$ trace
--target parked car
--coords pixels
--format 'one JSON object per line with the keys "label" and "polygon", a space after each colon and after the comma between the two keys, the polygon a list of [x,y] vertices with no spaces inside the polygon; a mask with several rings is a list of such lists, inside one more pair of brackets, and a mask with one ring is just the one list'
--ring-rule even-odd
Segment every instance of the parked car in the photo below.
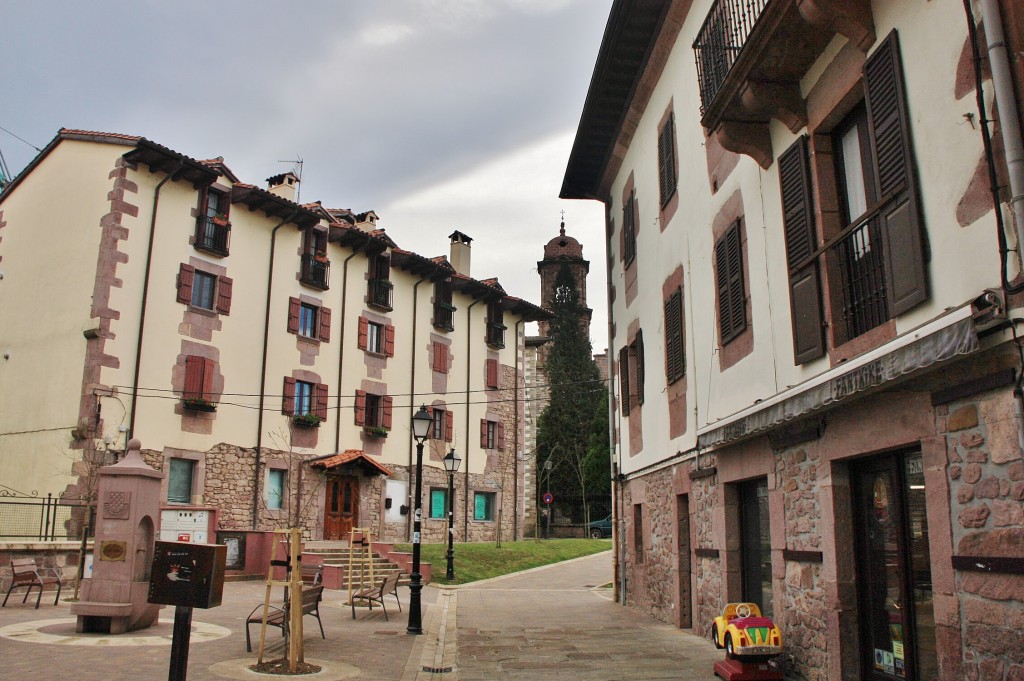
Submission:
{"label": "parked car", "polygon": [[593,521],[587,524],[587,532],[588,536],[595,539],[606,538],[610,538],[612,534],[612,517],[610,515],[603,519]]}
{"label": "parked car", "polygon": [[750,663],[764,662],[782,654],[782,637],[780,631],[771,618],[762,616],[759,606],[755,603],[729,603],[724,609],[722,615],[715,618],[711,631],[711,636],[717,648],[725,648],[727,657]]}

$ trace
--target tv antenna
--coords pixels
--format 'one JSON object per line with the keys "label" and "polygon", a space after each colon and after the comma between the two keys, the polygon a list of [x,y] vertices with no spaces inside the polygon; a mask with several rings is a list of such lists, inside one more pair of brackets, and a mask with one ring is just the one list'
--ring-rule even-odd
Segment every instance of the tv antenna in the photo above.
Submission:
{"label": "tv antenna", "polygon": [[296,160],[278,160],[279,163],[287,163],[292,164],[292,172],[295,174],[298,181],[298,186],[296,189],[296,203],[300,203],[302,175],[304,161],[301,156],[296,155]]}

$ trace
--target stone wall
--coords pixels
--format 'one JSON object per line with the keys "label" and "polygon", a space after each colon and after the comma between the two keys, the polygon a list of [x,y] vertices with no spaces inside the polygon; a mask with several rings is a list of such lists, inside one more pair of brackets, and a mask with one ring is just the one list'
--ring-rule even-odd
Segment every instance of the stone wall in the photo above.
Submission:
{"label": "stone wall", "polygon": [[[79,542],[0,542],[0,593],[6,594],[12,580],[11,560],[32,558],[40,567],[56,569],[62,577],[63,589],[69,589],[73,586],[77,573]],[[17,603],[25,596],[25,589],[18,589],[12,595],[9,605]],[[49,596],[52,604],[53,594],[50,587],[43,593],[43,601]],[[62,596],[70,597],[74,594],[70,590],[62,592]],[[87,553],[91,553],[93,548],[91,540],[87,546]],[[33,590],[32,599],[36,598],[37,590]],[[29,603],[34,607],[34,603],[31,599]]]}
{"label": "stone wall", "polygon": [[[627,549],[627,602],[665,621],[675,622],[677,610],[678,557],[676,548],[677,516],[675,495],[663,492],[671,489],[675,468],[666,468],[628,482],[623,487],[623,509],[626,517]],[[633,509],[635,504],[642,504],[644,524],[644,554],[642,563],[637,563]]]}
{"label": "stone wall", "polygon": [[[721,614],[724,604],[724,586],[722,570],[722,556],[725,546],[719,546],[713,531],[713,518],[716,507],[719,503],[720,486],[716,475],[694,479],[691,481],[690,504],[692,531],[694,539],[693,549],[697,554],[694,560],[694,578],[696,592],[693,627],[697,633],[703,635],[710,631],[714,618]],[[704,469],[716,466],[717,455],[701,456],[701,468]],[[720,549],[717,557],[699,555],[699,549]]]}

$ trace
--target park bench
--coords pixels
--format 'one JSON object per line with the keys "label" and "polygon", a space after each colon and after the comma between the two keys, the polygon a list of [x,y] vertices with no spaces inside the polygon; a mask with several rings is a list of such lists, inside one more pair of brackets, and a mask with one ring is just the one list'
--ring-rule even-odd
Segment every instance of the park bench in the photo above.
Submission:
{"label": "park bench", "polygon": [[37,566],[34,559],[28,558],[25,559],[12,559],[10,563],[12,570],[12,581],[1,607],[5,607],[11,592],[17,588],[26,587],[26,592],[22,602],[25,603],[33,588],[38,588],[37,602],[34,608],[38,609],[44,587],[49,584],[57,584],[54,606],[58,603],[62,585],[61,574],[55,568],[44,568]]}
{"label": "park bench", "polygon": [[384,612],[386,621],[389,620],[384,602],[384,598],[389,594],[394,594],[400,611],[401,611],[401,604],[397,592],[397,588],[399,576],[399,572],[394,572],[383,578],[379,586],[373,586],[364,588],[353,593],[350,600],[353,619],[355,619],[355,608],[358,601],[365,604],[372,610],[374,602],[379,602]]}
{"label": "park bench", "polygon": [[[318,609],[323,593],[324,585],[318,585],[302,590],[301,608],[303,616],[310,615],[316,618],[323,638],[326,639]],[[267,625],[280,628],[283,636],[287,639],[290,619],[289,614],[289,599],[286,599],[282,607],[268,606]],[[250,624],[262,624],[264,604],[260,604],[250,613],[246,620],[246,639],[247,651],[251,653]]]}

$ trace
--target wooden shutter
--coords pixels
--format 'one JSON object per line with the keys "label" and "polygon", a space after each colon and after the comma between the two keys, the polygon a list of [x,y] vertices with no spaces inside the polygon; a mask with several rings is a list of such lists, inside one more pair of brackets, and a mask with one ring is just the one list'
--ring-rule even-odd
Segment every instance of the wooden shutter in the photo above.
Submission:
{"label": "wooden shutter", "polygon": [[195,271],[195,267],[183,263],[180,265],[178,277],[178,285],[177,302],[187,304],[191,304]]}
{"label": "wooden shutter", "polygon": [[446,366],[445,346],[441,343],[436,341],[432,343],[433,357],[432,367],[433,371],[441,372],[445,372]]}
{"label": "wooden shutter", "polygon": [[299,298],[290,297],[288,310],[287,329],[288,332],[298,334],[300,326],[301,304]]}
{"label": "wooden shutter", "polygon": [[904,86],[897,35],[894,30],[864,64],[864,78],[871,146],[876,166],[876,193],[882,200],[892,197],[880,216],[888,297],[892,315],[898,315],[907,311],[928,297],[926,266],[922,235],[922,227],[915,183]]}
{"label": "wooden shutter", "polygon": [[481,419],[480,424],[480,447],[486,450],[488,443],[487,439],[488,431],[488,421],[485,419]]}
{"label": "wooden shutter", "polygon": [[384,327],[385,335],[385,355],[388,357],[393,357],[395,352],[395,327],[392,325],[387,325]]}
{"label": "wooden shutter", "polygon": [[226,315],[230,313],[233,283],[233,279],[225,276],[219,276],[218,280],[216,310],[219,313]]}
{"label": "wooden shutter", "polygon": [[382,396],[382,405],[381,426],[390,430],[392,427],[393,401],[393,397],[388,395]]}
{"label": "wooden shutter", "polygon": [[328,414],[328,385],[319,383],[315,385],[314,393],[315,391],[314,413],[322,419],[326,419]]}
{"label": "wooden shutter", "polygon": [[666,351],[666,375],[669,385],[685,375],[685,355],[682,313],[682,299],[681,288],[677,288],[664,304]]}
{"label": "wooden shutter", "polygon": [[331,333],[331,309],[324,307],[320,307],[318,314],[319,320],[319,339],[323,342],[329,342]]}
{"label": "wooden shutter", "polygon": [[295,411],[296,379],[289,377],[285,377],[284,381],[282,407],[282,412],[287,415],[294,415]]}
{"label": "wooden shutter", "polygon": [[368,350],[368,320],[364,317],[359,317],[358,326],[358,332],[357,345],[360,350]]}
{"label": "wooden shutter", "polygon": [[635,392],[637,405],[642,405],[644,402],[644,378],[645,374],[644,359],[644,349],[642,333],[642,329],[638,329],[637,334],[632,345],[633,349],[635,378],[635,383],[636,387]]}
{"label": "wooden shutter", "polygon": [[721,340],[723,345],[741,333],[746,328],[745,307],[745,295],[743,283],[742,247],[740,235],[740,223],[738,219],[717,242],[716,249],[717,282],[719,298],[719,309]]}
{"label": "wooden shutter", "polygon": [[623,416],[628,416],[630,409],[629,363],[629,347],[625,346],[620,349],[619,356],[620,399]]}
{"label": "wooden shutter", "polygon": [[366,391],[361,390],[357,390],[356,393],[354,408],[354,416],[355,424],[361,426],[366,424]]}
{"label": "wooden shutter", "polygon": [[183,396],[184,399],[198,399],[203,398],[203,386],[204,358],[199,356],[189,355],[185,359],[185,378]]}
{"label": "wooden shutter", "polygon": [[499,384],[498,359],[487,359],[485,363],[486,367],[486,384],[488,388],[498,388]]}
{"label": "wooden shutter", "polygon": [[825,351],[824,324],[817,259],[808,260],[815,249],[815,236],[810,172],[806,136],[803,136],[778,158],[784,229],[789,275],[791,314],[795,364],[800,365],[822,356]]}
{"label": "wooden shutter", "polygon": [[496,448],[500,451],[504,451],[505,447],[505,440],[504,425],[502,421],[498,421],[495,428],[496,432],[495,441]]}
{"label": "wooden shutter", "polygon": [[635,257],[636,251],[636,220],[635,193],[631,192],[623,208],[623,257],[626,265],[629,265]]}
{"label": "wooden shutter", "polygon": [[453,439],[453,434],[454,416],[453,412],[449,410],[445,412],[445,441],[451,442]]}
{"label": "wooden shutter", "polygon": [[674,127],[674,114],[670,113],[664,125],[659,134],[658,145],[659,167],[659,186],[661,206],[664,207],[671,197],[675,188]]}

